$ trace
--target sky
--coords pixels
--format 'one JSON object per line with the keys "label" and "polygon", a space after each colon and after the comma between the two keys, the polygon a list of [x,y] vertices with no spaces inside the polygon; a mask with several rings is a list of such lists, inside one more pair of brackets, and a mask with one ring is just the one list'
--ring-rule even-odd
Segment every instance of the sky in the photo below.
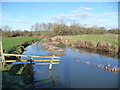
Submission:
{"label": "sky", "polygon": [[2,2],[119,2],[119,0],[2,0]]}
{"label": "sky", "polygon": [[93,26],[104,27],[107,29],[113,28],[117,28],[118,26],[118,2],[2,2],[2,15],[1,17],[0,15],[0,20],[2,16],[2,18],[3,24],[3,25],[7,25],[11,27],[13,31],[14,30],[29,30],[31,25],[35,24],[36,22],[41,23],[47,23],[51,22],[52,23],[56,22],[65,21],[63,22],[69,25],[73,22],[76,22],[82,25],[86,24],[86,26]]}

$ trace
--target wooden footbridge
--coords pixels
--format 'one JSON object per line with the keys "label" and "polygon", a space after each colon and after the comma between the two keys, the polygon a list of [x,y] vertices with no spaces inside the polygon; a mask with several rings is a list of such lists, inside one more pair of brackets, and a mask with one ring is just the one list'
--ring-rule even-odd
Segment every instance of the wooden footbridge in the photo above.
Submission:
{"label": "wooden footbridge", "polygon": [[[30,62],[30,64],[44,65],[49,65],[49,69],[52,69],[52,65],[55,64],[59,64],[60,58],[60,57],[54,55],[50,56],[43,56],[33,55],[29,55],[15,54],[4,54],[3,52],[2,43],[0,40],[0,61],[2,66],[4,66],[4,64],[6,64],[8,62]],[[28,60],[5,60],[5,56],[10,56],[23,57],[30,57],[30,59]],[[34,60],[33,57],[38,58],[43,58],[45,59],[40,59]],[[26,64],[24,63],[19,63],[22,64]],[[48,61],[50,62],[45,62]],[[37,60],[37,64],[36,62]],[[47,59],[46,60],[46,58],[47,58]],[[49,59],[48,60],[48,58],[49,58]],[[41,64],[41,62],[42,62],[42,63]]]}

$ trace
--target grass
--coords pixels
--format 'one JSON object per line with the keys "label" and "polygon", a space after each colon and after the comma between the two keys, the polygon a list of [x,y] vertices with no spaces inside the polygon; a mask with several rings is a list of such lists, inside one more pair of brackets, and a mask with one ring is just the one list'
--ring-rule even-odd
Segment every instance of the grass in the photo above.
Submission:
{"label": "grass", "polygon": [[11,48],[21,44],[25,42],[30,41],[34,39],[39,39],[36,37],[12,37],[8,38],[2,38],[3,45],[3,49],[7,50]]}
{"label": "grass", "polygon": [[[103,35],[82,35],[68,36],[64,36],[65,38],[74,40],[75,41],[80,40],[91,41],[99,43],[98,42],[108,43],[112,45],[113,46],[118,46],[118,35],[112,34],[107,34]],[[120,46],[120,43],[119,44]]]}
{"label": "grass", "polygon": [[[32,66],[30,65],[19,65],[5,64],[5,66],[3,67],[0,66],[0,70],[4,72],[2,72],[3,75],[3,79],[2,77],[3,81],[3,88],[18,88],[23,89],[26,83],[27,84],[29,83],[34,80],[33,79],[32,75],[30,75],[30,72],[34,71],[33,70]],[[23,43],[31,41],[31,43],[33,39],[40,39],[36,37],[12,37],[10,38],[4,38],[2,39],[3,45],[3,49],[8,50],[12,48],[18,46],[16,45],[21,45]]]}

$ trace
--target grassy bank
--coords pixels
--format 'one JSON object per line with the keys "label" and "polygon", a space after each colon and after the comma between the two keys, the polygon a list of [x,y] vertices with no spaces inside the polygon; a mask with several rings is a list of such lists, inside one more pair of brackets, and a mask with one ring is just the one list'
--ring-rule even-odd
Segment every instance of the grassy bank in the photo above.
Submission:
{"label": "grassy bank", "polygon": [[118,42],[118,35],[112,34],[106,34],[101,35],[84,35],[68,36],[57,36],[50,39],[53,41],[59,41],[63,43],[64,45],[71,46],[77,48],[81,48],[94,50],[101,51],[109,53],[113,55],[119,54],[119,48],[120,42]]}
{"label": "grassy bank", "polygon": [[[26,84],[31,83],[29,82],[33,81],[33,69],[32,65],[22,64],[18,65],[6,64],[4,65],[6,66],[2,67],[2,76],[3,74],[2,79],[3,77],[2,82],[3,88],[16,88],[17,90],[21,89],[20,90],[24,88]],[[3,48],[5,51],[5,53],[13,53],[18,54],[22,53],[27,46],[35,42],[37,38],[38,39],[40,38],[34,37],[12,37],[10,38],[5,38],[1,39],[3,40]],[[5,57],[6,60],[11,60],[9,59],[18,60],[20,59],[17,57]]]}
{"label": "grassy bank", "polygon": [[108,34],[104,35],[105,34],[101,35],[82,35],[68,36],[63,36],[68,39],[72,39],[74,41],[83,40],[88,41],[92,41],[98,43],[99,42],[112,44],[110,45],[114,46],[118,46],[118,35],[112,34]]}
{"label": "grassy bank", "polygon": [[[11,37],[9,38],[4,38],[2,39],[3,45],[4,53],[16,54],[20,54],[24,51],[25,51],[27,46],[31,45],[33,43],[37,40],[41,38],[35,37]],[[6,56],[5,59],[12,60],[16,60],[20,58],[18,57],[10,56]]]}
{"label": "grassy bank", "polygon": [[8,38],[2,38],[3,45],[3,49],[8,50],[11,48],[12,48],[25,42],[32,41],[30,40],[38,39],[38,37],[12,37]]}

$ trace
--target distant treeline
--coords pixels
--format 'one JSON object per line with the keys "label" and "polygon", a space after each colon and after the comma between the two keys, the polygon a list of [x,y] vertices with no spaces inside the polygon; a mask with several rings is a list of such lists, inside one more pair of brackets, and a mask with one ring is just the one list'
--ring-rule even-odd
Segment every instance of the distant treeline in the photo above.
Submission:
{"label": "distant treeline", "polygon": [[103,27],[96,27],[98,26],[89,27],[89,28],[84,25],[80,25],[77,23],[73,23],[70,25],[63,24],[57,23],[46,23],[48,24],[42,23],[37,23],[33,25],[31,25],[30,30],[23,30],[25,31],[19,30],[13,30],[15,31],[11,30],[12,29],[8,26],[4,26],[3,30],[1,29],[0,31],[2,32],[2,36],[6,37],[10,37],[25,36],[51,36],[62,35],[60,36],[69,35],[76,35],[91,34],[104,34],[108,33],[115,34],[120,34],[120,30],[116,28],[117,29],[113,29],[107,30]]}

